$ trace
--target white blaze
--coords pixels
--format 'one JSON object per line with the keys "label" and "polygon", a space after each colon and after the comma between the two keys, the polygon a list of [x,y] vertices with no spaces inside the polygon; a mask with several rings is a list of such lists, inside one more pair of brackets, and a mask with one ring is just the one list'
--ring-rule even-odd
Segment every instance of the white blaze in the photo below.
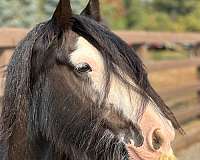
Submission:
{"label": "white blaze", "polygon": [[[105,82],[105,76],[104,78],[105,72],[104,61],[102,56],[96,48],[90,44],[87,40],[82,37],[79,37],[77,41],[76,47],[75,51],[70,54],[70,59],[72,63],[72,64],[76,65],[80,63],[88,63],[91,67],[93,72],[89,72],[88,75],[93,83],[93,86],[95,90],[101,94],[104,90]],[[108,95],[107,102],[105,103],[110,104],[118,110],[122,111],[124,115],[128,118],[133,120],[134,121],[136,110],[139,106],[141,99],[141,96],[131,89],[128,89],[126,85],[116,76],[112,73],[111,72],[111,76],[110,91]],[[136,87],[136,85],[130,79],[127,75],[123,75],[132,85]]]}

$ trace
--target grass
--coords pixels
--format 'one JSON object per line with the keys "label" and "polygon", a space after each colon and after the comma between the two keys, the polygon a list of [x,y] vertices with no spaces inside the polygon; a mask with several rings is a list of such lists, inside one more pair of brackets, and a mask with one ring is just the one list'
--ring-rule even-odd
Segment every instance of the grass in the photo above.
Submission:
{"label": "grass", "polygon": [[183,51],[172,51],[166,50],[162,51],[158,51],[152,50],[154,51],[149,51],[151,56],[151,59],[158,61],[159,60],[176,60],[187,59],[189,56],[188,52],[181,50]]}

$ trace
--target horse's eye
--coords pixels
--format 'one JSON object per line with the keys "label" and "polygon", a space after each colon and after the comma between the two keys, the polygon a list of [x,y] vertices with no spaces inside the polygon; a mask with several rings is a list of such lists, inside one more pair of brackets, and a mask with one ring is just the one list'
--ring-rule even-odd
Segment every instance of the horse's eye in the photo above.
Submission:
{"label": "horse's eye", "polygon": [[77,64],[75,67],[75,71],[79,73],[91,72],[92,70],[92,69],[89,64],[85,63],[79,63],[81,64]]}

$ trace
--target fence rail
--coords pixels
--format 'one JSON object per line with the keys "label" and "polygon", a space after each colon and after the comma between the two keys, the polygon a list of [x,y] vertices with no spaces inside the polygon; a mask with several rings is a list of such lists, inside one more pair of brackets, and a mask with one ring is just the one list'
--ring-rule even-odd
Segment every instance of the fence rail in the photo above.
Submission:
{"label": "fence rail", "polygon": [[174,61],[174,60],[169,61],[155,62],[157,63],[153,62],[147,62],[147,64],[146,65],[149,72],[154,72],[168,70],[173,69],[177,69],[187,67],[199,67],[200,65],[200,58],[192,58],[194,59],[184,60],[178,60]]}
{"label": "fence rail", "polygon": [[185,134],[184,136],[178,135],[173,143],[173,148],[176,150],[174,151],[179,151],[185,148],[189,148],[187,147],[195,143],[200,142],[200,122],[199,120],[197,121],[194,120],[194,121],[190,123],[187,125],[183,126],[183,128],[186,132],[186,136]]}
{"label": "fence rail", "polygon": [[0,31],[0,48],[14,48],[20,40],[24,38],[28,31],[27,29],[13,28],[1,28]]}
{"label": "fence rail", "polygon": [[174,109],[174,113],[179,122],[183,124],[186,122],[190,121],[194,119],[200,115],[200,107],[197,103],[196,105],[190,105],[186,107],[175,110]]}
{"label": "fence rail", "polygon": [[179,97],[183,96],[187,93],[191,93],[193,92],[197,93],[200,89],[200,82],[196,82],[198,83],[189,84],[191,85],[186,85],[181,87],[177,87],[173,89],[160,91],[160,95],[165,99],[167,100],[168,99],[172,97],[178,98]]}

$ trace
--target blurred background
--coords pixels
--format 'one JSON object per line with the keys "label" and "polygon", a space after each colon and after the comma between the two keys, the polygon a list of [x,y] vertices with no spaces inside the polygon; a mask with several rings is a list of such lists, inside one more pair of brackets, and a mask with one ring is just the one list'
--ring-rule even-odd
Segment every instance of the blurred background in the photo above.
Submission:
{"label": "blurred background", "polygon": [[[117,34],[136,50],[138,54],[143,60],[149,73],[149,77],[154,87],[173,111],[185,130],[187,135],[183,136],[178,134],[173,145],[176,154],[180,160],[200,160],[200,1],[198,0],[101,0],[102,12],[104,22]],[[4,79],[3,73],[11,55],[18,42],[22,39],[31,28],[41,21],[48,20],[51,16],[59,0],[0,0],[0,7],[0,82],[3,89]],[[71,0],[73,5],[73,9],[75,13],[79,14],[86,5],[88,0]],[[2,97],[2,89],[0,95]]]}

